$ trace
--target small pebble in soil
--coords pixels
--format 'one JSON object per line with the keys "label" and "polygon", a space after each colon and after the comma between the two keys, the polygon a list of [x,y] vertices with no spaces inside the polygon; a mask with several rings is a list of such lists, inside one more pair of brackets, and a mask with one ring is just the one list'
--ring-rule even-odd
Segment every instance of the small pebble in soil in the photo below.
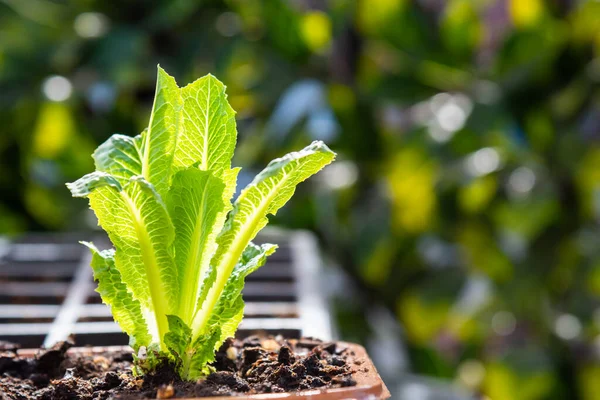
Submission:
{"label": "small pebble in soil", "polygon": [[237,359],[238,353],[237,348],[235,347],[229,347],[226,351],[227,358],[233,361]]}
{"label": "small pebble in soil", "polygon": [[175,394],[175,390],[171,384],[167,385],[162,385],[158,388],[157,393],[156,399],[168,399],[172,398]]}
{"label": "small pebble in soil", "polygon": [[93,358],[93,362],[98,365],[101,369],[108,369],[109,365],[109,362],[107,358],[102,356],[96,356]]}
{"label": "small pebble in soil", "polygon": [[280,346],[280,344],[276,341],[272,339],[266,339],[268,340],[264,340],[261,344],[264,349],[275,352],[279,350]]}

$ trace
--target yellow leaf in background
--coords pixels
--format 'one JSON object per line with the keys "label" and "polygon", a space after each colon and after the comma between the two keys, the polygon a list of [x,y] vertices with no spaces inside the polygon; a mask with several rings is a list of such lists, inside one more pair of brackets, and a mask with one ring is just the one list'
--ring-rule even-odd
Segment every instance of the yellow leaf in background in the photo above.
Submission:
{"label": "yellow leaf in background", "polygon": [[424,83],[442,90],[454,91],[458,87],[466,85],[473,78],[469,72],[430,60],[422,60],[419,64],[415,73],[419,80],[420,80]]}
{"label": "yellow leaf in background", "polygon": [[356,97],[353,91],[350,87],[340,84],[333,84],[329,86],[328,97],[329,102],[333,109],[340,112],[346,112],[351,110],[355,108],[356,102]]}
{"label": "yellow leaf in background", "polygon": [[475,5],[473,2],[466,0],[452,0],[447,3],[447,6],[445,12],[445,21],[449,21],[455,24],[464,24],[472,22],[472,17],[477,15]]}
{"label": "yellow leaf in background", "polygon": [[595,214],[600,210],[595,210],[595,197],[600,190],[600,149],[592,148],[585,155],[581,160],[574,174],[582,204],[582,210],[580,210],[587,218],[595,217]]}
{"label": "yellow leaf in background", "polygon": [[393,220],[395,228],[413,234],[424,232],[430,228],[434,221],[437,204],[435,189],[435,182],[437,178],[437,166],[434,161],[417,149],[411,148],[405,148],[399,152],[390,168],[390,173],[388,177],[388,184],[392,205]]}
{"label": "yellow leaf in background", "polygon": [[494,362],[486,365],[486,374],[484,384],[484,392],[490,399],[497,400],[516,400],[521,398],[518,395],[518,387],[514,373],[504,364]]}
{"label": "yellow leaf in background", "polygon": [[466,342],[474,339],[478,333],[478,326],[476,322],[473,318],[468,315],[464,315],[459,313],[455,311],[451,311],[448,316],[448,321],[447,326],[450,333],[461,341]]}
{"label": "yellow leaf in background", "polygon": [[475,214],[483,211],[488,204],[493,200],[497,189],[497,183],[495,177],[490,175],[474,180],[466,186],[461,188],[458,194],[458,200],[461,207],[466,213]]}
{"label": "yellow leaf in background", "polygon": [[571,30],[571,35],[574,41],[581,43],[584,43],[592,41],[596,43],[596,49],[600,51],[600,31],[598,28],[598,22],[600,19],[600,2],[594,1],[588,1],[586,2],[581,2],[569,16],[569,22]]}
{"label": "yellow leaf in background", "polygon": [[543,14],[544,8],[542,0],[510,0],[509,9],[511,17],[515,26],[520,27],[527,27],[535,25],[539,20]]}
{"label": "yellow leaf in background", "polygon": [[231,95],[229,99],[230,103],[234,108],[239,116],[243,116],[252,111],[256,105],[256,100],[254,96],[250,93],[245,93],[241,94]]}
{"label": "yellow leaf in background", "polygon": [[600,264],[597,262],[589,273],[588,277],[586,280],[586,284],[589,291],[596,296],[600,296]]}
{"label": "yellow leaf in background", "polygon": [[555,382],[555,378],[551,372],[544,369],[529,370],[517,372],[516,364],[506,364],[502,362],[495,361],[486,365],[486,374],[484,382],[484,392],[490,399],[497,400],[540,400],[548,398],[549,394],[554,390]]}
{"label": "yellow leaf in background", "polygon": [[398,300],[397,307],[397,313],[410,340],[418,344],[424,344],[433,339],[440,331],[444,326],[447,320],[450,304],[441,302],[427,302],[422,300],[417,294],[410,293]]}
{"label": "yellow leaf in background", "polygon": [[387,238],[378,242],[366,261],[363,265],[362,275],[366,282],[373,286],[379,286],[386,282],[389,276],[389,273],[396,254],[396,246],[391,240]]}
{"label": "yellow leaf in background", "polygon": [[468,267],[472,270],[482,272],[497,282],[505,282],[511,279],[513,275],[513,265],[507,257],[499,248],[494,237],[484,225],[480,224],[467,223],[458,228],[458,240],[465,254]]}
{"label": "yellow leaf in background", "polygon": [[539,152],[544,152],[551,146],[555,139],[555,128],[552,119],[551,114],[545,110],[537,109],[528,113],[525,118],[525,131],[528,139],[532,146]]}
{"label": "yellow leaf in background", "polygon": [[315,52],[323,49],[330,43],[332,36],[332,24],[327,14],[319,11],[313,11],[304,15],[301,22],[301,31],[308,48]]}
{"label": "yellow leaf in background", "polygon": [[358,62],[357,81],[358,87],[364,87],[372,90],[380,84],[383,78],[382,69],[377,63],[373,48],[376,47],[371,44],[366,44],[364,54],[360,55]]}
{"label": "yellow leaf in background", "polygon": [[450,48],[456,51],[462,51],[467,52],[479,44],[485,36],[485,25],[480,22],[477,8],[475,3],[470,0],[450,0],[447,4],[441,28],[443,34],[442,38]]}
{"label": "yellow leaf in background", "polygon": [[396,18],[398,12],[402,10],[404,5],[409,1],[407,0],[361,0],[359,3],[357,13],[358,24],[360,28],[366,32],[371,33],[378,31],[385,27],[390,22]]}
{"label": "yellow leaf in background", "polygon": [[582,400],[598,400],[600,397],[600,364],[588,364],[583,366],[578,370],[577,379]]}
{"label": "yellow leaf in background", "polygon": [[73,117],[69,108],[65,103],[47,102],[42,105],[33,135],[33,155],[41,158],[50,159],[55,159],[65,150],[74,136],[75,130]]}
{"label": "yellow leaf in background", "polygon": [[[264,60],[252,49],[241,46],[237,46],[233,48],[229,58],[229,62],[225,72],[225,77],[228,82],[228,90],[234,90],[236,93],[241,90],[247,90],[257,85],[264,77],[265,69]],[[198,74],[205,70],[199,70]],[[210,69],[210,66],[205,67]]]}
{"label": "yellow leaf in background", "polygon": [[25,193],[25,205],[29,213],[35,217],[37,221],[41,222],[46,227],[50,229],[57,229],[64,223],[65,211],[63,207],[64,202],[58,200],[55,192],[50,189],[44,188],[34,184],[26,186]]}
{"label": "yellow leaf in background", "polygon": [[531,198],[526,201],[516,202],[508,202],[502,201],[495,205],[491,215],[497,227],[506,231],[517,235],[526,240],[533,240],[541,234],[556,218],[560,213],[560,205],[554,198]]}
{"label": "yellow leaf in background", "polygon": [[[573,237],[572,239],[562,241],[557,248],[558,252],[554,266],[547,276],[547,281],[550,288],[557,293],[566,293],[572,286],[576,271],[582,262],[581,247]],[[586,281],[589,289],[592,282]]]}
{"label": "yellow leaf in background", "polygon": [[519,376],[519,385],[520,395],[519,399],[528,400],[539,400],[548,398],[554,387],[554,376],[548,371],[540,370],[542,371],[537,371],[532,374],[528,374],[524,376]]}

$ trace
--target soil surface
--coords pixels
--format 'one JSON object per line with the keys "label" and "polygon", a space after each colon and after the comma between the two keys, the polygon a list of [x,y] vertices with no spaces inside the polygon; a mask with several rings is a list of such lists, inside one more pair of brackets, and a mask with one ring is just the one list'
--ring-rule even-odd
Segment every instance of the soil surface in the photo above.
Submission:
{"label": "soil surface", "polygon": [[351,367],[347,361],[347,350],[336,348],[336,343],[327,343],[310,338],[288,341],[280,337],[272,338],[249,337],[243,340],[228,340],[217,353],[214,364],[215,372],[196,382],[184,382],[178,378],[173,366],[165,361],[155,373],[140,377],[132,376],[132,353],[122,352],[88,355],[66,353],[73,344],[72,340],[61,342],[49,349],[42,350],[33,358],[19,356],[15,345],[0,341],[0,400],[63,400],[146,399],[188,397],[231,396],[259,393],[271,393],[302,390],[314,388],[352,386],[356,384],[352,377]]}

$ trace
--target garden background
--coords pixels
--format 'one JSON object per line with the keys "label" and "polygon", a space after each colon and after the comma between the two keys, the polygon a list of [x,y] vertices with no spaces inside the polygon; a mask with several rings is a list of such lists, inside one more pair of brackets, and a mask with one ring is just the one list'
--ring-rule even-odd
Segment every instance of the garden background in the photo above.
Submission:
{"label": "garden background", "polygon": [[600,1],[589,0],[320,0],[226,0],[123,1],[0,0],[0,234],[15,234],[28,231],[68,231],[89,229],[94,223],[81,201],[72,200],[63,184],[93,170],[91,151],[114,132],[135,135],[144,129],[153,96],[157,63],[184,84],[210,71],[228,86],[229,101],[237,112],[239,139],[234,164],[247,167],[237,187],[242,187],[268,160],[320,138],[339,154],[338,161],[300,189],[293,201],[272,220],[281,226],[314,230],[331,265],[347,272],[347,279],[330,272],[323,277],[332,280],[332,298],[341,338],[369,344],[388,383],[408,372],[439,378],[493,399],[600,399]]}

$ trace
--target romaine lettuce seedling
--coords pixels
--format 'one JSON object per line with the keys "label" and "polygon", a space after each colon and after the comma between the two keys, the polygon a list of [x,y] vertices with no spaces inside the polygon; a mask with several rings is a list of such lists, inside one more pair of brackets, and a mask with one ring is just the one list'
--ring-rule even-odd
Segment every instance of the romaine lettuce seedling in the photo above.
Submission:
{"label": "romaine lettuce seedling", "polygon": [[292,196],[296,186],[334,160],[335,154],[322,142],[314,142],[302,150],[274,160],[244,189],[232,205],[239,168],[230,168],[237,135],[234,111],[228,103],[224,85],[210,74],[182,88],[159,66],[156,93],[148,128],[140,135],[133,137],[116,134],[100,145],[93,154],[97,170],[67,185],[74,197],[87,197],[102,227],[107,233],[115,249],[99,251],[92,243],[84,243],[92,252],[92,266],[102,300],[110,306],[114,318],[128,335],[136,354],[148,354],[142,360],[137,356],[138,368],[146,371],[152,368],[152,355],[167,357],[176,362],[183,379],[195,379],[209,372],[208,363],[214,360],[214,353],[227,337],[233,336],[243,316],[244,305],[241,295],[245,277],[260,267],[277,246],[271,244],[255,245],[251,241],[268,222],[267,215],[276,213]]}

